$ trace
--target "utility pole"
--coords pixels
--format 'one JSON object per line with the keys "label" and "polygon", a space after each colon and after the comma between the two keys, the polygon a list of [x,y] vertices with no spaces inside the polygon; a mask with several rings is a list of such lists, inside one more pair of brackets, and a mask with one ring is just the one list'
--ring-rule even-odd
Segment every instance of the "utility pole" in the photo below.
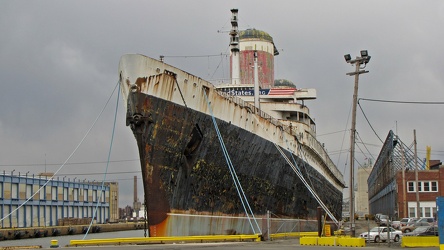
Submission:
{"label": "utility pole", "polygon": [[402,167],[403,165],[402,172],[402,177],[403,199],[403,208],[402,206],[403,212],[402,217],[409,217],[408,214],[407,208],[406,193],[406,184],[405,180],[406,164],[405,156],[404,147],[405,146],[401,145]]}
{"label": "utility pole", "polygon": [[352,114],[352,120],[350,138],[350,184],[349,188],[350,192],[350,202],[349,207],[351,236],[355,238],[355,220],[354,216],[355,212],[354,199],[354,156],[355,146],[356,124],[356,113],[357,103],[358,89],[359,75],[370,71],[363,70],[371,58],[368,54],[367,50],[361,50],[361,56],[355,59],[351,59],[350,54],[344,55],[346,62],[352,64],[350,65],[355,65],[355,71],[345,74],[351,76],[355,76],[354,87],[353,101]]}
{"label": "utility pole", "polygon": [[418,171],[417,152],[417,147],[416,134],[416,130],[414,130],[414,148],[415,166],[415,170],[416,194],[416,200],[417,206],[416,217],[419,218],[423,215],[420,214],[422,214],[420,210],[419,191]]}

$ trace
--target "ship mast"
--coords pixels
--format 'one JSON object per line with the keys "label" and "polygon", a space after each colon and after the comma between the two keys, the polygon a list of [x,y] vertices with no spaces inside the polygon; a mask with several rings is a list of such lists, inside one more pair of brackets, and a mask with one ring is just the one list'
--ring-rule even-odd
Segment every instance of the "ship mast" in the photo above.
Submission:
{"label": "ship mast", "polygon": [[239,42],[238,21],[238,9],[232,9],[231,12],[232,12],[232,16],[231,20],[232,28],[230,32],[230,37],[231,57],[231,83],[234,84],[240,84],[240,57]]}
{"label": "ship mast", "polygon": [[254,102],[256,114],[260,109],[259,90],[258,64],[258,60],[257,51],[256,49],[254,52]]}

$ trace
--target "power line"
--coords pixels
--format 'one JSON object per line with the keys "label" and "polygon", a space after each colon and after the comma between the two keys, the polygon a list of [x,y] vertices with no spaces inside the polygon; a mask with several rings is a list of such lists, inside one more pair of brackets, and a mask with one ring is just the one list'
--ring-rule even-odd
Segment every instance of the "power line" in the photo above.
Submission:
{"label": "power line", "polygon": [[318,134],[315,136],[319,137],[333,134],[340,133],[347,131],[348,130],[338,130],[340,131],[336,131],[322,134]]}
{"label": "power line", "polygon": [[219,54],[203,55],[173,55],[167,56],[161,55],[161,57],[166,58],[194,58],[211,57],[220,57],[222,55],[229,55],[225,53],[221,53]]}
{"label": "power line", "polygon": [[[14,167],[19,167],[36,166],[40,166],[43,164],[38,164],[34,163],[32,164],[0,164],[0,167],[5,167],[9,166]],[[90,162],[79,162],[69,163],[65,163],[65,165],[77,165],[96,164],[103,164],[108,162],[106,161],[94,161]],[[110,163],[119,163],[123,162],[140,161],[139,159],[130,159],[126,160],[120,160],[110,161]],[[51,166],[56,165],[60,165],[63,163],[55,163],[47,164],[49,163],[45,164]]]}
{"label": "power line", "polygon": [[394,103],[407,104],[419,104],[436,105],[436,104],[440,105],[444,104],[444,102],[428,102],[420,101],[422,102],[416,101],[401,101],[389,100],[373,99],[363,98],[359,98],[358,102],[359,104],[359,100],[369,101],[378,102]]}
{"label": "power line", "polygon": [[381,142],[382,144],[383,142],[382,140],[376,132],[368,119],[361,106],[359,102],[359,101],[358,99],[358,104],[362,113],[363,113],[364,117],[372,130],[377,137]]}
{"label": "power line", "polygon": [[[374,159],[373,155],[372,154],[369,149],[368,149],[366,145],[363,141],[362,138],[361,138],[359,133],[356,133],[359,139],[362,143],[362,144],[369,154],[372,159]],[[368,158],[367,155],[366,158]]]}
{"label": "power line", "polygon": [[[79,175],[77,176],[86,175],[102,175],[106,172],[98,172],[94,173],[63,173],[57,176],[57,177],[66,176]],[[108,172],[107,174],[111,175],[114,174],[128,174],[141,173],[141,169],[140,171],[131,171],[113,172]]]}

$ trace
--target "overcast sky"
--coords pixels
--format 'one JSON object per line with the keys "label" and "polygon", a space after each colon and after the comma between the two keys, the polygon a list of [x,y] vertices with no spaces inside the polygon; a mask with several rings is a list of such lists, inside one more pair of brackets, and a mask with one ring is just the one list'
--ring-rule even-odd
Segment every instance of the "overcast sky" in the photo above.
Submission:
{"label": "overcast sky", "polygon": [[[444,53],[444,2],[439,0],[421,1],[256,1],[109,1],[33,1],[1,0],[0,8],[0,171],[35,174],[43,172],[54,172],[75,152],[58,174],[62,178],[101,181],[104,177],[112,135],[118,93],[111,95],[118,81],[117,69],[120,57],[127,53],[139,53],[156,58],[164,54],[166,62],[209,80],[229,78],[227,54],[229,50],[230,9],[239,8],[239,29],[254,28],[266,31],[272,36],[280,54],[275,59],[275,79],[283,78],[294,82],[298,88],[317,88],[318,100],[306,101],[317,124],[318,139],[324,143],[332,159],[348,179],[349,153],[349,134],[354,78],[345,74],[355,69],[344,61],[343,55],[348,53],[356,57],[362,49],[367,49],[372,59],[365,69],[371,72],[360,76],[359,97],[377,99],[403,101],[443,101],[444,87],[443,57]],[[360,101],[362,109],[380,138],[384,140],[391,129],[409,146],[413,141],[413,130],[416,128],[419,158],[424,158],[427,144],[432,147],[432,159],[444,160],[444,141],[441,135],[444,122],[443,105],[394,104]],[[143,195],[136,143],[131,131],[125,124],[125,111],[120,97],[107,181],[119,181],[120,206],[131,205],[133,198],[133,176],[139,176],[139,200]],[[358,107],[356,129],[365,146],[360,142],[356,154],[357,166],[364,164],[366,158],[375,161],[382,144],[371,128]],[[97,122],[84,141],[80,143],[97,118]],[[99,116],[109,97],[111,98],[103,113]],[[204,56],[192,58],[179,56]]]}

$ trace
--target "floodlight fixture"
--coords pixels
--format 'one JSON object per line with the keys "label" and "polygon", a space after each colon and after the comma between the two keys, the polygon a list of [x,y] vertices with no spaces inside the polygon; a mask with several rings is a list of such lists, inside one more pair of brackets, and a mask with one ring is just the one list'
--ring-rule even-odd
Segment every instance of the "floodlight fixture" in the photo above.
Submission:
{"label": "floodlight fixture", "polygon": [[350,54],[346,54],[345,56],[344,54],[344,57],[347,63],[351,60],[351,55]]}
{"label": "floodlight fixture", "polygon": [[372,56],[367,56],[365,60],[365,64],[366,64],[370,61],[371,57]]}
{"label": "floodlight fixture", "polygon": [[368,55],[368,51],[366,50],[362,50],[360,51],[361,57],[367,57]]}

